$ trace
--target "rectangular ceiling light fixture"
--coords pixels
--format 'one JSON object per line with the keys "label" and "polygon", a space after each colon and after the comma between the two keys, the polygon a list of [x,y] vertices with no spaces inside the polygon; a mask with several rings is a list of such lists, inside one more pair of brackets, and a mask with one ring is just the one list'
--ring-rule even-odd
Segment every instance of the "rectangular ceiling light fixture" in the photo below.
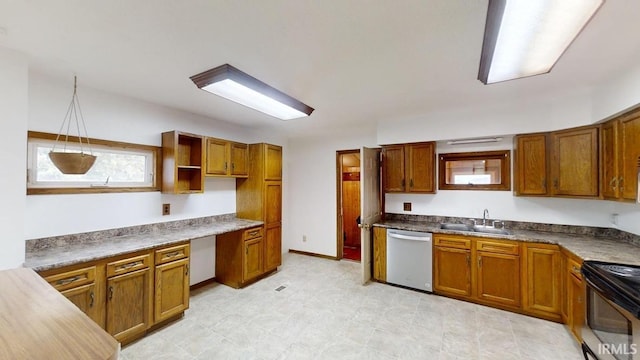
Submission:
{"label": "rectangular ceiling light fixture", "polygon": [[314,111],[314,109],[292,97],[243,72],[228,64],[225,64],[190,77],[198,88],[259,111],[282,120],[288,120],[308,116]]}
{"label": "rectangular ceiling light fixture", "polygon": [[547,74],[605,1],[603,0],[489,0],[478,79],[484,83],[488,84],[546,73]]}
{"label": "rectangular ceiling light fixture", "polygon": [[451,145],[472,144],[483,143],[498,142],[502,140],[502,137],[489,137],[485,138],[475,138],[471,139],[451,140],[447,141],[447,144]]}

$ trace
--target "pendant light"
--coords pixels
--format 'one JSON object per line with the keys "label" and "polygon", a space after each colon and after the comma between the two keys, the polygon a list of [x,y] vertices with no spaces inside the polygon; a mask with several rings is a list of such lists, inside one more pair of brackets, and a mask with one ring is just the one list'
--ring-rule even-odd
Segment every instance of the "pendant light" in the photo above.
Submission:
{"label": "pendant light", "polygon": [[[92,154],[91,148],[85,124],[77,95],[77,77],[74,76],[74,88],[72,98],[66,114],[64,118],[53,147],[49,153],[49,157],[54,165],[64,174],[86,174],[93,165],[97,157]],[[70,139],[70,133],[72,122],[74,123],[78,134],[77,139],[80,148],[80,152],[70,152],[66,150]],[[66,132],[64,136],[64,143],[62,147],[62,151],[55,151],[61,141],[65,127],[66,127]],[[84,132],[84,141],[80,129],[80,123]],[[89,152],[89,154],[85,153],[85,145]]]}

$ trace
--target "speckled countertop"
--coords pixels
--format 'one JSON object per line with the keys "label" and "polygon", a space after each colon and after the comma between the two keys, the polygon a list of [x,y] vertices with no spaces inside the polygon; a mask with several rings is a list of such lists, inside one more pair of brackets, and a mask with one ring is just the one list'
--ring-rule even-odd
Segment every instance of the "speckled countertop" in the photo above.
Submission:
{"label": "speckled countertop", "polygon": [[544,243],[558,244],[584,260],[597,260],[607,262],[627,264],[640,266],[640,247],[627,239],[620,239],[608,234],[589,234],[589,230],[581,233],[567,233],[517,229],[507,228],[511,234],[505,235],[449,230],[440,229],[440,222],[418,221],[412,221],[404,219],[392,219],[378,222],[374,226],[404,230],[446,234],[470,235],[476,237],[480,237]]}
{"label": "speckled countertop", "polygon": [[133,252],[155,248],[195,239],[249,228],[262,225],[262,221],[245,220],[226,215],[215,217],[195,219],[199,221],[178,221],[168,224],[155,224],[119,229],[41,239],[27,240],[25,261],[24,266],[38,271],[42,271],[110,257]]}

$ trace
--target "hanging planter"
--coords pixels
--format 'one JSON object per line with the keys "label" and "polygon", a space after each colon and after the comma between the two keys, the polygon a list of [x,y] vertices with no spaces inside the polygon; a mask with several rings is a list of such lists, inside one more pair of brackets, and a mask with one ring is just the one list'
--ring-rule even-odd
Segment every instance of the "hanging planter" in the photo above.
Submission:
{"label": "hanging planter", "polygon": [[[91,148],[86,128],[77,95],[77,78],[74,76],[74,89],[70,105],[64,118],[53,147],[49,153],[49,157],[54,165],[64,174],[86,174],[93,165],[97,157],[92,154]],[[77,140],[80,148],[80,153],[67,151],[67,146],[69,142],[70,134],[69,134],[72,122],[75,122],[75,126],[78,134]],[[56,151],[56,148],[61,141],[62,133],[66,126],[66,133],[64,136],[64,144],[61,151]],[[84,132],[84,141],[80,129],[80,123]],[[89,152],[85,154],[85,145]]]}

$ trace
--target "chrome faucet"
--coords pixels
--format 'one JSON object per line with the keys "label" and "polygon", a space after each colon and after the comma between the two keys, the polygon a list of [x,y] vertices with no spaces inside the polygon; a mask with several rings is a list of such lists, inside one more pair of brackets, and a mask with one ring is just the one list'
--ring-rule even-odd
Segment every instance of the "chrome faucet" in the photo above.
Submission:
{"label": "chrome faucet", "polygon": [[485,208],[483,212],[483,220],[482,225],[485,226],[486,226],[486,221],[489,216],[489,212],[488,209]]}

